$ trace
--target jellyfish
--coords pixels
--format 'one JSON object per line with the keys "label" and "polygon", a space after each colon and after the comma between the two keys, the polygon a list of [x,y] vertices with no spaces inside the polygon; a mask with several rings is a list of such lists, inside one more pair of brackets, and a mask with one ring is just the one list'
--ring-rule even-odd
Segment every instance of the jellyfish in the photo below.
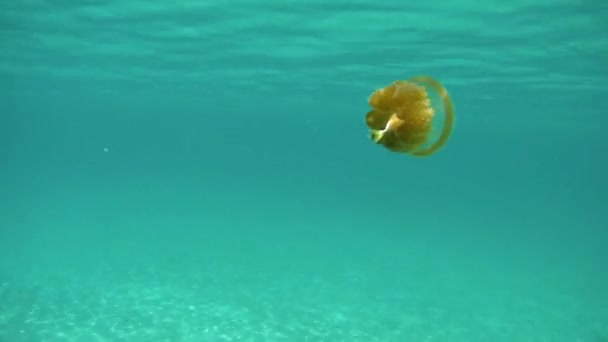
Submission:
{"label": "jellyfish", "polygon": [[[366,123],[370,130],[369,136],[374,143],[382,145],[390,151],[418,156],[429,156],[435,153],[445,146],[452,132],[455,118],[453,104],[447,90],[436,80],[428,76],[417,76],[405,81],[395,81],[391,84],[373,92],[368,101],[372,109],[366,116]],[[443,112],[443,126],[440,131],[435,129],[438,121],[438,112]]]}

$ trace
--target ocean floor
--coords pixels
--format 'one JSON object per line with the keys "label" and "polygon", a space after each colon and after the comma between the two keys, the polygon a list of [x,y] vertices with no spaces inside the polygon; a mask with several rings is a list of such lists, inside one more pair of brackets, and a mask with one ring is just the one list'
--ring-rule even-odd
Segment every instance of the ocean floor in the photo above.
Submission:
{"label": "ocean floor", "polygon": [[325,248],[252,246],[245,248],[220,249],[192,252],[129,248],[109,252],[81,253],[81,258],[74,258],[74,251],[67,251],[64,258],[44,258],[42,254],[25,259],[3,258],[0,279],[0,341],[73,341],[91,342],[102,341],[443,341],[608,341],[606,300],[597,296],[602,289],[585,288],[586,279],[563,283],[563,275],[500,269],[483,262],[445,257],[431,258],[424,248],[365,254],[355,248],[339,253]]}

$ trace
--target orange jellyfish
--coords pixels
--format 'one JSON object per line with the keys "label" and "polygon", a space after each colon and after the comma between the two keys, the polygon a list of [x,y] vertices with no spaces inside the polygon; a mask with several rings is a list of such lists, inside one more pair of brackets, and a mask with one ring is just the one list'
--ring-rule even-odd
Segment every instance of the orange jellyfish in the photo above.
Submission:
{"label": "orange jellyfish", "polygon": [[[435,153],[445,145],[451,134],[454,124],[454,110],[452,101],[446,89],[436,80],[427,76],[417,76],[405,81],[396,81],[386,87],[377,90],[369,97],[369,104],[373,109],[367,113],[366,122],[370,130],[370,138],[376,143],[382,145],[390,151],[409,154],[415,156],[429,156]],[[444,112],[443,126],[440,133],[434,129],[436,125],[438,112]],[[438,138],[433,136],[438,134]]]}

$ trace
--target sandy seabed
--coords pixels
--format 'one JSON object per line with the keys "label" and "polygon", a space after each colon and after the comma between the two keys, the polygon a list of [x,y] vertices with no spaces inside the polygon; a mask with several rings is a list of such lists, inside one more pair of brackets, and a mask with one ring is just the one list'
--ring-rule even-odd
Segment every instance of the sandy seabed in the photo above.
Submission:
{"label": "sandy seabed", "polygon": [[316,273],[310,269],[286,269],[281,272],[265,272],[258,268],[169,264],[134,265],[127,267],[108,264],[99,268],[61,270],[48,268],[32,269],[18,277],[0,273],[0,341],[15,342],[72,341],[77,342],[130,341],[367,341],[606,341],[606,309],[585,310],[579,300],[570,293],[547,293],[543,296],[535,296],[516,285],[500,286],[500,280],[458,281],[458,272],[449,275],[448,269],[442,277],[414,273],[382,278],[381,273],[355,268]]}

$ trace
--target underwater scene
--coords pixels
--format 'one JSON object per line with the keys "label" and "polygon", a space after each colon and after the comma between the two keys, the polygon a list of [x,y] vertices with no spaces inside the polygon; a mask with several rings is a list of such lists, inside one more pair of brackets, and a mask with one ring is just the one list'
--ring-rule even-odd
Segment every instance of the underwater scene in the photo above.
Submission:
{"label": "underwater scene", "polygon": [[224,342],[229,341],[434,342],[608,342],[608,18],[608,2],[601,0],[430,1],[362,0],[100,1],[0,0],[0,342]]}

